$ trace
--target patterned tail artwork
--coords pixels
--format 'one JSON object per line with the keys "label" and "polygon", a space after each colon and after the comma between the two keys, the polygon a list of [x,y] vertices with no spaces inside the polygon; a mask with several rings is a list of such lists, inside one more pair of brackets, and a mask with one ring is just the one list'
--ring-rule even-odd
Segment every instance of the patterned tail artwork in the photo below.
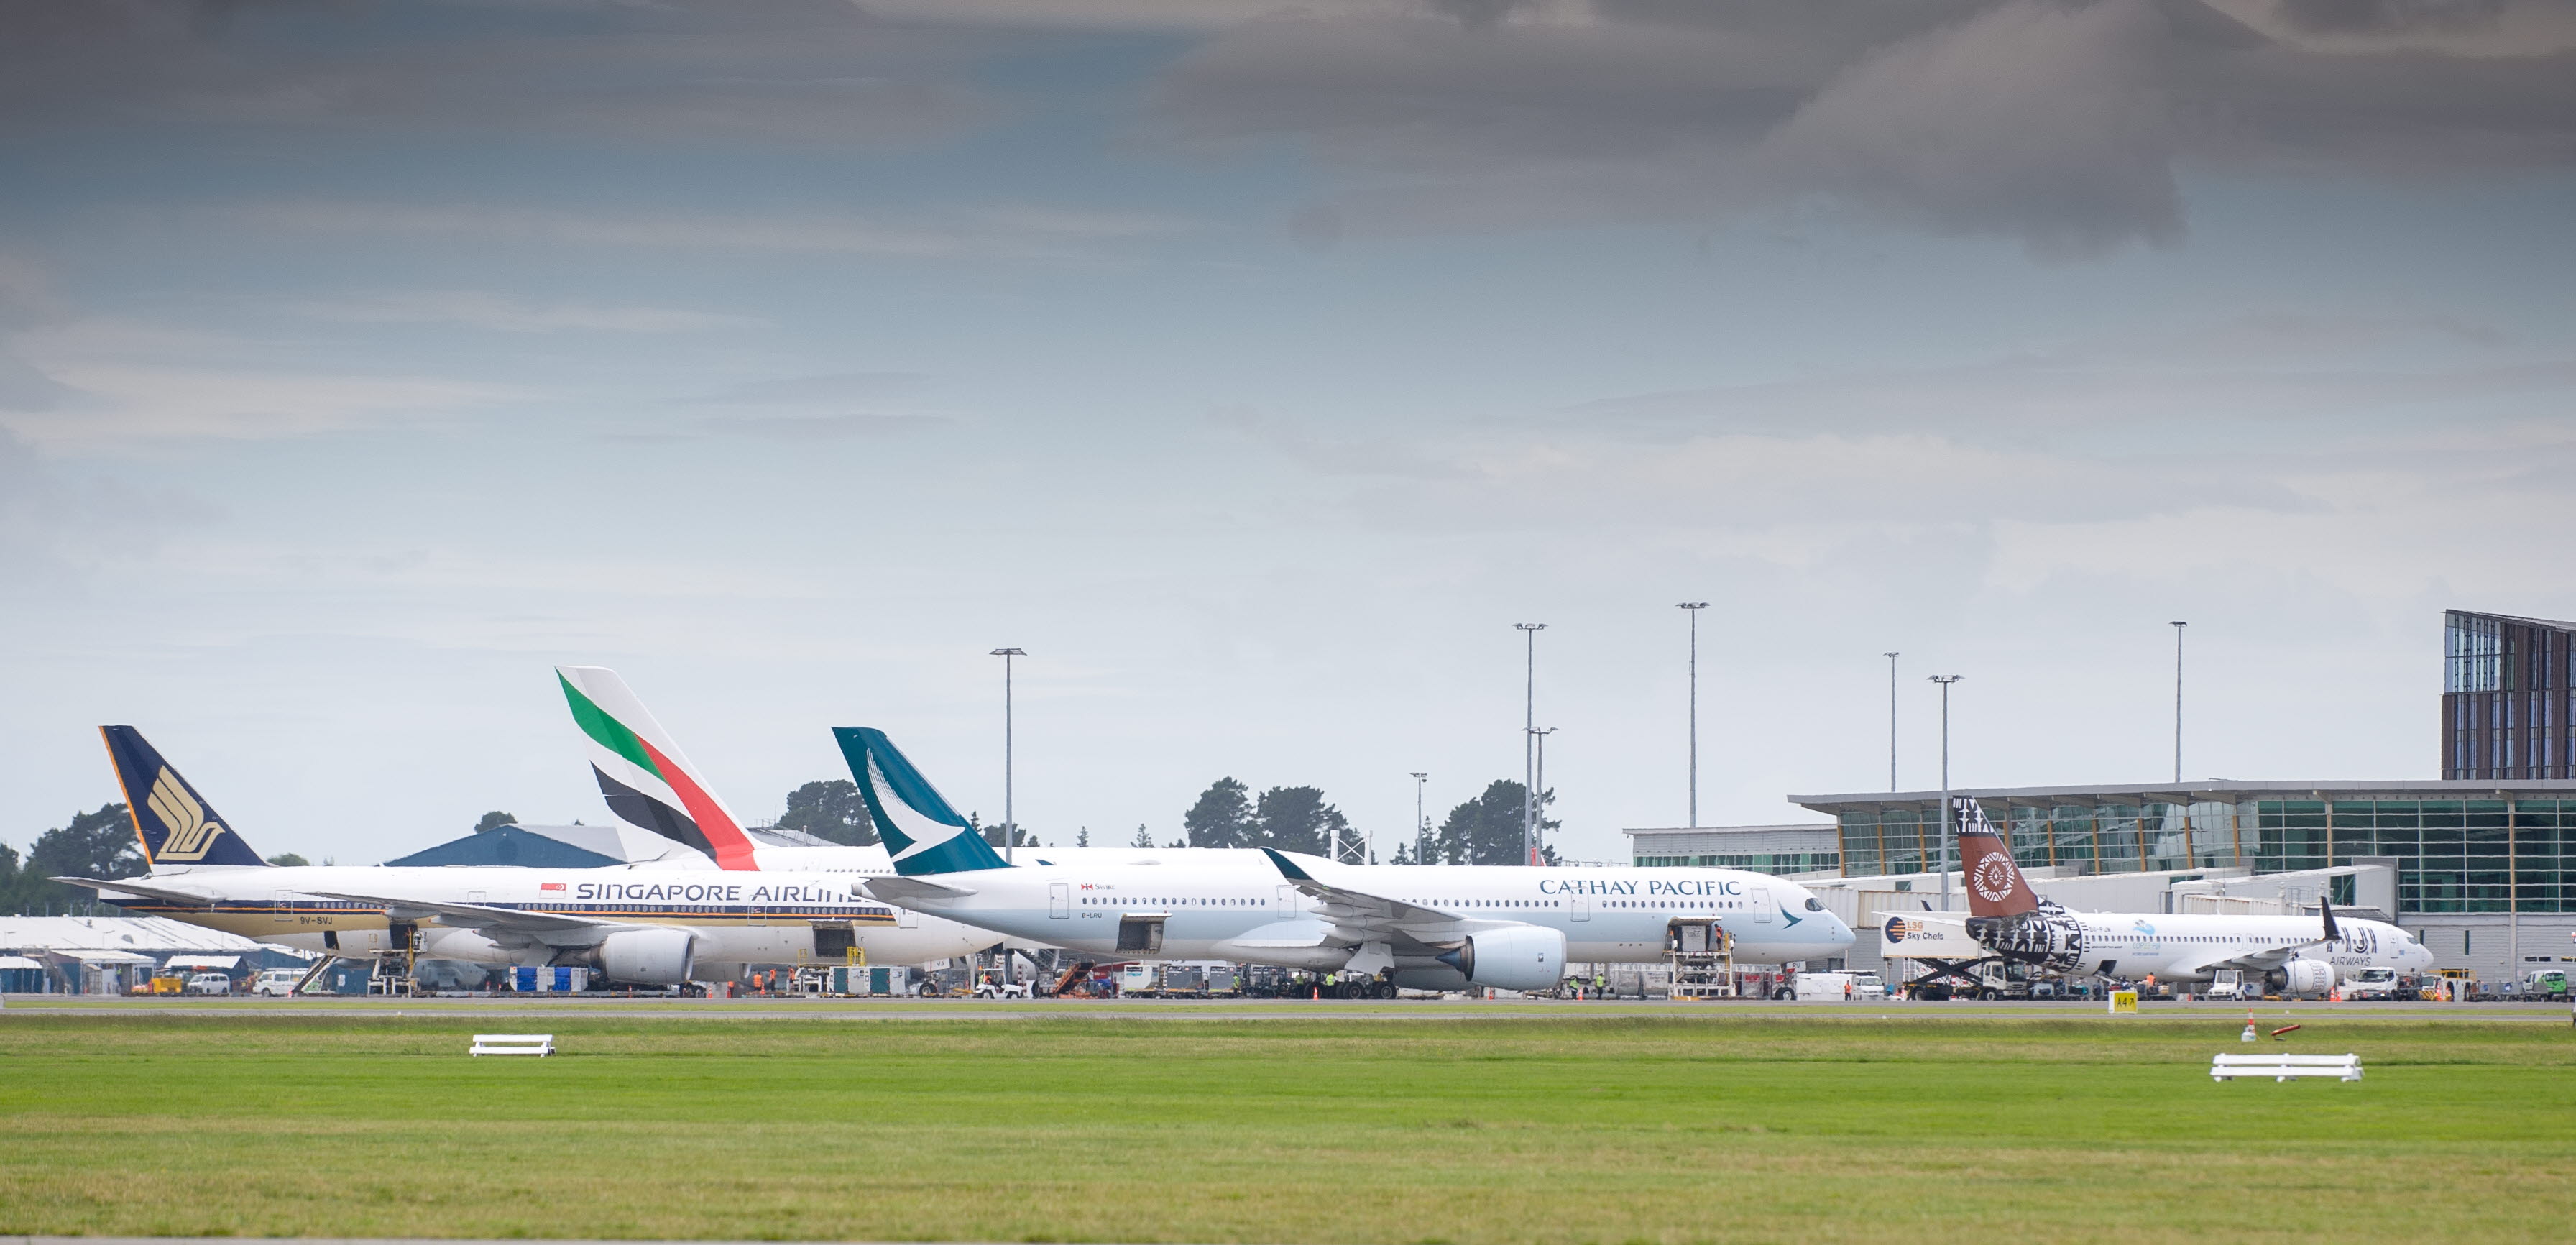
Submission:
{"label": "patterned tail artwork", "polygon": [[1971,915],[2008,918],[2039,909],[2038,897],[2016,865],[2005,842],[1974,799],[1962,797],[1957,840]]}
{"label": "patterned tail artwork", "polygon": [[607,804],[622,820],[709,854],[723,870],[757,870],[753,843],[654,718],[614,672],[604,667],[558,667],[558,678],[574,718],[583,733],[592,768]]}
{"label": "patterned tail artwork", "polygon": [[127,807],[147,862],[153,867],[207,865],[263,866],[267,864],[239,837],[132,725],[104,725],[100,729],[126,797]]}
{"label": "patterned tail artwork", "polygon": [[843,727],[833,731],[898,874],[908,876],[951,873],[1010,867],[994,848],[930,784],[893,745],[884,732],[870,728]]}

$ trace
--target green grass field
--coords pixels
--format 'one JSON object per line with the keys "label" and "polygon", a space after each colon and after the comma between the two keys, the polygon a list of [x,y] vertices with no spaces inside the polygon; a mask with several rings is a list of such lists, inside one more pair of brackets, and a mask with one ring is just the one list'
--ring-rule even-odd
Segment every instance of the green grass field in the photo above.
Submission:
{"label": "green grass field", "polygon": [[[1984,1019],[1926,1009],[1884,1020],[1838,1016],[1478,1017],[1235,1019],[765,1019],[298,1014],[290,1007],[72,1016],[15,1006],[0,1014],[0,1233],[652,1237],[1006,1241],[1553,1242],[2084,1240],[2563,1241],[2576,1232],[2576,1038],[2561,1024],[2308,1017],[2300,1048],[2365,1056],[2363,1083],[2211,1083],[2208,1056],[2238,1047],[2227,1017]],[[527,1028],[558,1034],[560,1058],[469,1061],[466,1034]]]}

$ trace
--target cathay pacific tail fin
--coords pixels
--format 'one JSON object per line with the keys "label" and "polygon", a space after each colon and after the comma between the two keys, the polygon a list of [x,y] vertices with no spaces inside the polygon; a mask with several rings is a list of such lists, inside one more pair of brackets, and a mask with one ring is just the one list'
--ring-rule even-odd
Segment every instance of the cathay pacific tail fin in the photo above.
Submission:
{"label": "cathay pacific tail fin", "polygon": [[267,865],[133,726],[108,725],[99,727],[125,794],[127,807],[147,862],[153,867],[199,865],[263,866]]}
{"label": "cathay pacific tail fin", "polygon": [[755,845],[674,742],[614,671],[600,667],[557,667],[559,683],[584,740],[593,771],[607,804],[622,820],[704,852],[727,870],[756,870]]}
{"label": "cathay pacific tail fin", "polygon": [[845,727],[833,730],[897,874],[908,876],[931,875],[1010,867],[1007,861],[950,805],[893,745],[884,732],[871,728]]}

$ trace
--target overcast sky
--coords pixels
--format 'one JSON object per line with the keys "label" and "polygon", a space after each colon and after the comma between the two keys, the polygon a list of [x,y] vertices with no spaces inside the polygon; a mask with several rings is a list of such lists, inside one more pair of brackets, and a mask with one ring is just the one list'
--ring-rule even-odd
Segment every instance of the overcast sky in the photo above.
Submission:
{"label": "overcast sky", "polygon": [[1886,787],[1890,649],[1898,658],[1900,783],[1938,782],[1938,673],[1955,673],[1951,772],[1962,786],[2146,781],[2171,773],[2174,619],[2188,619],[2187,778],[2435,778],[2442,608],[2576,617],[2576,6],[2503,0],[1148,2],[260,4],[10,5],[0,44],[0,840],[17,843],[119,795],[93,726],[139,725],[259,850],[373,862],[456,836],[492,807],[535,821],[605,820],[549,666],[618,668],[739,813],[766,820],[799,782],[845,775],[827,727],[886,728],[962,808],[1002,812],[1002,645],[1018,646],[1018,815],[1043,840],[1165,838],[1210,779],[1319,786],[1388,851],[1426,770],[1432,815],[1522,768],[1523,622],[1538,622],[1536,706],[1571,857],[1623,857],[1622,828],[1686,820],[1686,600],[1700,601],[1701,822],[1809,821],[1782,796]]}

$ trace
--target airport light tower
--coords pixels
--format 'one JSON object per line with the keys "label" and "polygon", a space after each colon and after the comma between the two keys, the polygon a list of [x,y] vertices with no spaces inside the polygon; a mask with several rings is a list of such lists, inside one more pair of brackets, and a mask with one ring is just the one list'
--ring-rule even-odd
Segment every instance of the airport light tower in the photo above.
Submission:
{"label": "airport light tower", "polygon": [[1890,793],[1898,791],[1897,764],[1897,727],[1898,689],[1897,658],[1901,655],[1896,650],[1884,653],[1890,663],[1890,724],[1889,733]]}
{"label": "airport light tower", "polygon": [[1546,623],[1516,623],[1514,627],[1524,633],[1526,644],[1525,669],[1525,737],[1524,832],[1525,864],[1535,865],[1537,861],[1537,818],[1536,797],[1532,785],[1536,782],[1533,739],[1535,730],[1534,709],[1534,644],[1536,632],[1546,629]]}
{"label": "airport light tower", "polygon": [[1698,827],[1697,804],[1697,778],[1699,755],[1697,743],[1696,650],[1696,624],[1699,613],[1707,608],[1709,602],[1678,602],[1677,607],[1686,611],[1690,620],[1688,678],[1689,686],[1688,779],[1688,825],[1693,828]]}
{"label": "airport light tower", "polygon": [[1414,850],[1415,864],[1420,865],[1429,863],[1427,859],[1429,844],[1429,828],[1424,808],[1424,785],[1427,780],[1427,772],[1410,772],[1417,785],[1417,802],[1416,835]]}
{"label": "airport light tower", "polygon": [[1012,663],[1017,656],[1026,655],[1024,650],[1014,647],[993,649],[989,655],[1003,656],[1005,660],[1005,815],[1005,862],[1013,862],[1017,833],[1014,804],[1014,745]]}
{"label": "airport light tower", "polygon": [[[1557,728],[1531,728],[1529,732],[1534,741],[1536,760],[1534,781],[1538,789],[1532,794],[1532,801],[1537,809],[1537,826],[1543,827],[1544,817],[1544,747],[1546,736],[1555,733]],[[1543,862],[1542,846],[1539,835],[1534,831],[1531,842],[1529,864],[1536,866]]]}
{"label": "airport light tower", "polygon": [[2179,785],[2182,775],[2183,656],[2183,641],[2185,630],[2189,624],[2185,621],[2176,620],[2170,623],[2174,630],[2176,644],[2175,672],[2174,749],[2174,781]]}
{"label": "airport light tower", "polygon": [[1950,894],[1949,874],[1955,819],[1951,806],[1949,767],[1949,694],[1951,685],[1963,679],[1958,675],[1936,675],[1927,677],[1941,687],[1941,755],[1940,772],[1941,782],[1940,813],[1942,821],[1939,843],[1940,858],[1938,864],[1941,881],[1942,909],[1947,912]]}

